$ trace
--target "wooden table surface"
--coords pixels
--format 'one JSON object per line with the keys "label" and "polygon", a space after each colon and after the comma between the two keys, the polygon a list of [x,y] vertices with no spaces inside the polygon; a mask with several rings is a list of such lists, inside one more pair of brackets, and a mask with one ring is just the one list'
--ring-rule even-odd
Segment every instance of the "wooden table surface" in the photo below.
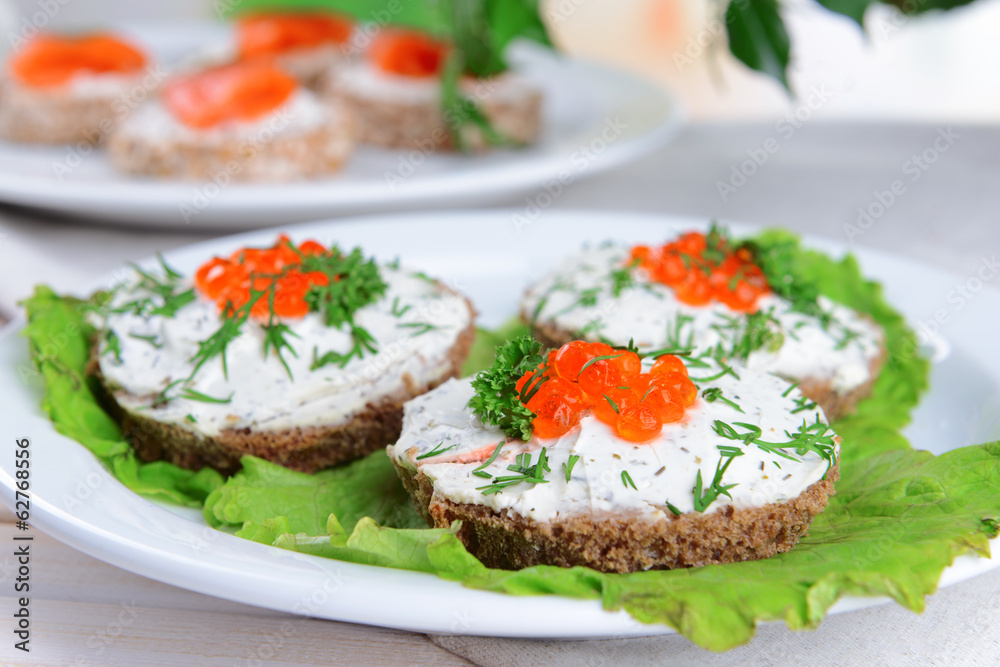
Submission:
{"label": "wooden table surface", "polygon": [[[31,536],[30,610],[31,620],[30,653],[14,649],[7,623],[0,645],[0,664],[11,667],[29,666],[34,667],[126,665],[190,666],[325,665],[432,665],[446,667],[472,664],[434,645],[425,635],[308,618],[245,605],[191,592],[136,575],[85,555],[32,528],[21,532],[14,527],[15,516],[0,506],[0,544],[11,545],[13,536]],[[0,609],[6,619],[17,607],[13,584],[18,566],[12,550],[4,546],[0,560]]]}

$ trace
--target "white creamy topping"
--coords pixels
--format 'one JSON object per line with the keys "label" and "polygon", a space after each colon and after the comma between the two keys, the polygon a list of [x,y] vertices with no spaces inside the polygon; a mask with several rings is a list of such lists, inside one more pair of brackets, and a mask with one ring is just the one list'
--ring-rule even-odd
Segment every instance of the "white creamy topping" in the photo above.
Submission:
{"label": "white creamy topping", "polygon": [[272,140],[274,136],[290,135],[310,131],[324,125],[335,125],[343,123],[345,119],[340,109],[321,103],[310,91],[298,89],[280,107],[256,120],[248,122],[235,120],[227,121],[205,129],[192,128],[182,123],[158,100],[143,105],[130,115],[122,125],[119,132],[141,136],[148,141],[192,141],[203,142],[243,140],[259,140],[265,143]]}
{"label": "white creamy topping", "polygon": [[[292,351],[282,350],[292,377],[273,352],[263,357],[265,331],[253,318],[226,350],[227,377],[220,356],[209,360],[186,386],[207,396],[222,399],[233,396],[227,404],[174,397],[162,406],[151,407],[157,395],[173,382],[189,377],[194,369],[191,360],[202,342],[218,330],[221,323],[217,305],[202,296],[179,310],[173,317],[110,313],[105,322],[120,344],[120,361],[102,340],[99,368],[108,382],[118,388],[116,399],[126,409],[206,435],[214,435],[228,428],[278,431],[298,426],[331,425],[343,422],[370,403],[403,393],[409,386],[420,387],[441,380],[450,369],[449,352],[459,334],[471,324],[473,315],[463,298],[411,272],[383,266],[379,270],[388,287],[383,297],[355,312],[354,320],[374,337],[378,353],[353,358],[343,369],[332,363],[311,371],[315,350],[320,358],[328,351],[345,353],[353,347],[349,331],[326,326],[317,312],[298,319],[286,319]],[[116,292],[112,308],[149,294],[133,285]],[[169,395],[177,395],[182,389],[177,386]]]}
{"label": "white creamy topping", "polygon": [[[824,476],[830,463],[813,450],[800,455],[793,449],[785,450],[794,460],[718,435],[713,429],[714,420],[752,424],[762,428],[761,439],[773,443],[790,442],[785,430],[795,434],[804,423],[826,422],[818,409],[798,410],[802,395],[776,376],[739,368],[740,379],[727,375],[715,381],[700,384],[700,388],[716,387],[746,412],[742,413],[720,399],[710,403],[700,396],[681,422],[664,425],[660,435],[647,443],[632,443],[617,436],[613,429],[593,416],[584,417],[579,427],[558,439],[513,440],[505,445],[495,461],[481,470],[493,477],[513,474],[507,469],[521,452],[531,452],[533,464],[544,446],[551,470],[544,475],[546,483],[520,483],[486,496],[481,489],[491,481],[472,473],[485,462],[498,443],[507,439],[501,430],[483,424],[466,405],[474,393],[469,379],[451,381],[406,403],[401,439],[387,451],[409,469],[416,469],[433,480],[435,493],[456,502],[484,505],[498,511],[504,508],[534,520],[545,521],[580,514],[625,513],[657,519],[667,516],[669,503],[681,512],[695,511],[693,491],[699,470],[705,489],[711,485],[723,456],[719,448],[737,446],[745,453],[732,459],[721,480],[722,485],[736,484],[729,491],[732,498],[721,496],[704,511],[711,512],[729,505],[744,509],[793,499]],[[579,457],[567,483],[565,466],[573,455]],[[473,452],[479,453],[466,463],[454,461]],[[626,486],[622,473],[627,472],[636,487]],[[419,458],[436,449],[440,454]],[[692,377],[700,376],[700,369],[692,369]]]}
{"label": "white creamy topping", "polygon": [[[649,350],[692,344],[699,350],[711,349],[720,343],[728,350],[744,331],[732,323],[746,316],[717,301],[702,307],[685,304],[677,299],[672,288],[652,280],[643,269],[633,269],[634,286],[623,289],[615,297],[611,272],[623,268],[629,255],[629,248],[611,244],[583,250],[563,260],[556,269],[529,288],[522,303],[522,313],[540,322],[550,323],[566,331],[579,332],[579,337],[591,340],[605,339],[617,345],[626,345],[631,338],[640,349]],[[820,296],[819,306],[831,315],[832,323],[824,328],[817,318],[793,311],[790,303],[772,293],[758,300],[759,312],[771,312],[775,321],[769,325],[778,336],[772,350],[769,345],[751,352],[745,363],[749,368],[776,373],[795,380],[807,378],[832,378],[834,391],[839,394],[846,393],[870,380],[870,363],[878,356],[883,335],[879,327],[853,310]]]}
{"label": "white creamy topping", "polygon": [[[331,86],[334,91],[365,98],[395,103],[427,104],[436,102],[440,97],[440,78],[436,76],[422,77],[410,77],[388,73],[367,62],[359,62],[340,68],[332,73]],[[464,95],[476,101],[495,100],[516,100],[528,95],[535,95],[533,86],[522,77],[512,72],[507,72],[494,77],[484,79],[462,78],[461,87]]]}
{"label": "white creamy topping", "polygon": [[[77,74],[67,83],[67,88],[75,96],[80,97],[107,98],[123,96],[128,93],[143,81],[146,70],[140,70],[136,72],[126,74],[120,73],[97,73],[89,71],[84,71]],[[147,94],[151,91],[147,90]]]}

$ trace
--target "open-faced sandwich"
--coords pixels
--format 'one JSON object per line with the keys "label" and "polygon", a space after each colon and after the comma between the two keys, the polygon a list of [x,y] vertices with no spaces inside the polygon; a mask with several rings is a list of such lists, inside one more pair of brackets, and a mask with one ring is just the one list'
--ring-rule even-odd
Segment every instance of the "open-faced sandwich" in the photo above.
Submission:
{"label": "open-faced sandwich", "polygon": [[354,125],[349,114],[337,106],[323,103],[282,69],[266,62],[249,62],[221,66],[179,77],[165,83],[161,97],[135,110],[107,143],[112,164],[127,173],[152,176],[212,180],[223,184],[233,180],[284,181],[320,176],[340,169],[354,148]]}
{"label": "open-faced sandwich", "polygon": [[27,143],[100,143],[128,110],[126,102],[134,88],[141,86],[139,95],[145,96],[151,93],[157,82],[156,78],[147,76],[147,59],[141,50],[124,40],[108,33],[71,35],[42,34],[29,41],[8,61],[0,78],[0,138]]}
{"label": "open-faced sandwich", "polygon": [[791,549],[826,505],[838,475],[840,438],[831,430],[820,408],[792,385],[771,374],[733,366],[711,355],[689,356],[685,362],[669,353],[642,358],[634,350],[575,340],[544,355],[538,342],[525,337],[499,347],[494,366],[473,379],[452,380],[406,404],[402,436],[387,450],[405,486],[430,525],[444,528],[461,519],[459,538],[487,566],[513,569],[539,564],[586,567],[615,572],[686,567],[763,558]]}
{"label": "open-faced sandwich", "polygon": [[[461,132],[461,144],[480,149],[491,143],[530,144],[536,140],[540,131],[542,95],[538,89],[523,78],[509,71],[485,78],[460,76],[455,92],[447,90],[442,77],[450,51],[447,43],[415,31],[390,27],[381,29],[374,37],[363,58],[331,71],[325,86],[327,97],[352,109],[359,120],[359,139],[363,142],[385,147],[428,150],[456,147],[455,132]],[[457,104],[446,110],[447,96],[473,104]]]}
{"label": "open-faced sandwich", "polygon": [[139,269],[113,292],[96,314],[101,332],[93,348],[92,372],[105,392],[111,410],[142,460],[164,459],[191,469],[209,466],[228,473],[238,468],[240,455],[250,454],[306,472],[363,456],[394,441],[400,432],[403,402],[456,375],[472,344],[474,310],[463,297],[423,274],[365,259],[358,248],[348,253],[310,240],[296,246],[283,236],[272,248],[241,248],[228,257],[210,259],[188,278],[163,263],[158,269]]}
{"label": "open-faced sandwich", "polygon": [[705,351],[756,370],[775,373],[797,384],[805,395],[819,403],[832,420],[846,413],[870,392],[885,357],[884,334],[873,321],[824,297],[789,273],[779,254],[757,247],[753,242],[735,243],[715,226],[706,234],[691,231],[660,247],[609,244],[587,248],[563,260],[557,268],[529,288],[522,302],[522,317],[531,324],[535,336],[548,345],[559,345],[577,337],[625,346],[632,339],[640,350],[666,349]]}
{"label": "open-faced sandwich", "polygon": [[236,21],[237,58],[242,61],[261,60],[271,60],[290,74],[308,88],[316,88],[332,69],[345,62],[354,24],[349,18],[330,12],[299,12],[295,13],[255,13],[244,16]]}

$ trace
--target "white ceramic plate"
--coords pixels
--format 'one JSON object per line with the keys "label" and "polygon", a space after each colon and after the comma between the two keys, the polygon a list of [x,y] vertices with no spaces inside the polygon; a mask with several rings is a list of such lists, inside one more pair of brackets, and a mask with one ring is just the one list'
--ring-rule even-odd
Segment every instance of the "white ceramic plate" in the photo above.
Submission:
{"label": "white ceramic plate", "polygon": [[[324,179],[284,184],[233,184],[220,188],[213,184],[128,177],[115,172],[104,155],[95,151],[81,158],[69,147],[39,147],[0,142],[0,201],[137,226],[160,225],[242,229],[322,218],[349,212],[395,210],[406,207],[479,205],[521,192],[551,190],[636,159],[666,144],[682,125],[680,108],[667,92],[653,84],[602,66],[562,57],[534,45],[522,42],[510,51],[513,65],[545,90],[544,131],[538,145],[518,150],[499,150],[486,155],[427,154],[361,147],[342,173]],[[224,39],[223,28],[203,25],[192,28],[135,28],[125,30],[168,63]]]}
{"label": "white ceramic plate", "polygon": [[[38,383],[31,380],[24,341],[17,334],[23,323],[15,321],[0,339],[0,379],[4,432],[0,445],[0,479],[5,503],[11,507],[15,437],[31,439],[32,523],[39,529],[84,552],[131,571],[187,589],[255,605],[333,619],[427,632],[524,637],[572,638],[630,636],[672,632],[667,627],[638,624],[625,614],[603,612],[598,602],[548,597],[515,597],[467,589],[429,575],[340,562],[298,554],[246,541],[208,528],[197,512],[159,506],[135,495],[116,482],[82,446],[56,433],[38,407],[41,393]],[[359,222],[306,224],[287,229],[294,238],[308,237],[349,247],[358,244],[385,261],[401,255],[407,264],[439,276],[468,295],[482,313],[481,324],[489,326],[504,322],[514,311],[524,286],[584,241],[598,242],[610,238],[648,242],[664,238],[673,230],[704,226],[704,220],[644,216],[631,214],[548,212],[527,226],[520,211],[504,211],[368,218]],[[1000,364],[990,332],[1000,327],[1000,295],[984,290],[959,310],[946,297],[960,280],[955,276],[888,255],[861,249],[858,254],[866,274],[884,282],[887,298],[916,323],[945,307],[951,316],[934,345],[937,358],[930,389],[907,432],[915,446],[937,452],[997,438]],[[206,242],[166,254],[169,263],[189,273],[212,254],[225,254],[244,244],[264,245],[273,242],[277,230],[266,230]],[[941,585],[949,585],[1000,565],[1000,559],[961,558],[945,572]],[[836,603],[833,613],[879,604],[878,598],[848,598]],[[810,244],[837,255],[844,246],[807,239]],[[751,228],[733,225],[735,233],[750,233]]]}

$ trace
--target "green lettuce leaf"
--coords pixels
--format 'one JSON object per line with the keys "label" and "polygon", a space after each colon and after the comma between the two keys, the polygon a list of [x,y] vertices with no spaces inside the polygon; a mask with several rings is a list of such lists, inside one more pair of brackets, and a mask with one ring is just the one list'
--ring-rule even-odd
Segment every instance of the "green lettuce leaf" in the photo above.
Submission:
{"label": "green lettuce leaf", "polygon": [[201,507],[208,494],[223,483],[222,475],[211,469],[194,472],[165,462],[143,463],[137,459],[116,422],[106,413],[98,400],[95,388],[85,372],[95,331],[85,318],[86,308],[94,304],[69,297],[60,297],[46,286],[38,286],[32,297],[24,301],[29,323],[22,332],[27,339],[31,358],[42,379],[44,390],[41,407],[49,416],[57,432],[75,440],[88,449],[109,468],[117,479],[130,489],[145,496],[192,507]]}
{"label": "green lettuce leaf", "polygon": [[277,517],[281,517],[289,524],[286,532],[325,535],[329,516],[335,514],[342,529],[351,530],[363,518],[371,518],[386,526],[401,528],[426,527],[400,483],[385,450],[380,450],[370,456],[345,465],[311,474],[292,471],[281,466],[252,456],[242,457],[242,469],[209,495],[204,504],[203,515],[211,526],[256,524]]}
{"label": "green lettuce leaf", "polygon": [[911,412],[928,386],[930,364],[918,351],[917,339],[901,315],[885,302],[881,285],[864,278],[852,254],[837,261],[820,252],[801,248],[797,235],[783,230],[768,230],[752,238],[755,245],[765,249],[780,248],[785,261],[785,270],[797,279],[814,283],[823,295],[869,316],[883,328],[886,336],[886,362],[869,398],[860,403],[855,413],[837,420],[833,427],[843,439],[842,456],[846,459],[855,459],[894,449],[909,448],[909,444],[899,431],[909,423]]}

